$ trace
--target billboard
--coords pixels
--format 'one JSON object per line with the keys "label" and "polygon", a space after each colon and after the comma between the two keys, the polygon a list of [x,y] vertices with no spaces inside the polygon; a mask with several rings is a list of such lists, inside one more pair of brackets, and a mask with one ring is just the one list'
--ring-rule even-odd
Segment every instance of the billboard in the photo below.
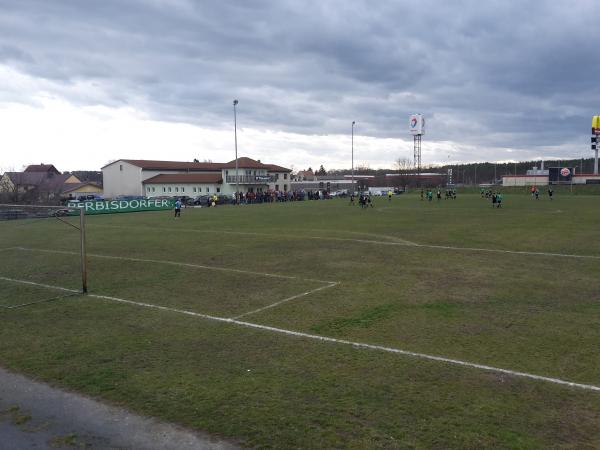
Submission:
{"label": "billboard", "polygon": [[564,183],[568,184],[572,183],[572,179],[574,174],[574,168],[570,167],[550,167],[549,170],[549,184],[560,184]]}
{"label": "billboard", "polygon": [[176,202],[172,199],[135,199],[133,200],[92,201],[79,202],[77,201],[70,201],[67,206],[70,208],[85,208],[85,215],[98,214],[106,214],[143,211],[152,211],[174,209]]}
{"label": "billboard", "polygon": [[592,134],[596,135],[600,135],[600,116],[593,116],[592,121]]}
{"label": "billboard", "polygon": [[412,135],[420,135],[425,134],[425,120],[423,115],[419,114],[414,114],[409,116],[409,130]]}

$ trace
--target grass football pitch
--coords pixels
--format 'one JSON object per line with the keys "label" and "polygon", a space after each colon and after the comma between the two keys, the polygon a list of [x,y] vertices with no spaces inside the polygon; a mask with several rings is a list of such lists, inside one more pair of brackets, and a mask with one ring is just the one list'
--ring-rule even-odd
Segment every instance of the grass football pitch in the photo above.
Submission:
{"label": "grass football pitch", "polygon": [[415,195],[376,199],[374,208],[363,210],[342,200],[188,209],[177,220],[168,212],[87,216],[89,295],[77,295],[80,281],[77,231],[54,219],[3,221],[0,225],[0,365],[38,379],[250,447],[271,448],[599,448],[600,439],[600,196],[561,195],[536,201],[525,195],[507,195],[501,209],[471,193],[454,200],[422,201]]}

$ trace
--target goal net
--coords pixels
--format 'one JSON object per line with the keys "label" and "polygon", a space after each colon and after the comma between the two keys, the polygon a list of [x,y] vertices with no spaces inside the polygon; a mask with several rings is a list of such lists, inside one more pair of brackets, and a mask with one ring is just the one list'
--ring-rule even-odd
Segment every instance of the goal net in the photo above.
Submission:
{"label": "goal net", "polygon": [[80,294],[87,292],[87,273],[85,251],[85,218],[83,209],[65,206],[43,206],[0,204],[0,308],[17,308],[42,302],[46,302]]}

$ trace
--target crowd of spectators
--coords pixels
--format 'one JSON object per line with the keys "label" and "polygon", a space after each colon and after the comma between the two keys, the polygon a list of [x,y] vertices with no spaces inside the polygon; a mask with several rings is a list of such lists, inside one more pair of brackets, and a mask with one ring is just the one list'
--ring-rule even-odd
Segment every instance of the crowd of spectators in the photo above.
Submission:
{"label": "crowd of spectators", "polygon": [[[316,192],[300,190],[298,191],[271,191],[238,193],[237,202],[241,204],[269,203],[278,202],[299,201],[308,200],[316,200],[330,198],[328,194],[324,192]],[[233,193],[233,200],[235,201],[237,195]]]}

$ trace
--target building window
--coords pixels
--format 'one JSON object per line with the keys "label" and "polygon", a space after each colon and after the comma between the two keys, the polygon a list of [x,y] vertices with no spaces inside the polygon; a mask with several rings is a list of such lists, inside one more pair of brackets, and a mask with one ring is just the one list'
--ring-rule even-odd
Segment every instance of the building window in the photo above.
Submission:
{"label": "building window", "polygon": [[276,173],[276,180],[279,180],[280,176],[279,172],[277,175]]}
{"label": "building window", "polygon": [[185,188],[184,187],[181,188],[183,193],[184,191],[185,193]]}
{"label": "building window", "polygon": [[122,170],[123,172],[123,165],[121,165],[119,167],[121,172]]}
{"label": "building window", "polygon": [[171,192],[171,187],[168,187],[168,192]]}
{"label": "building window", "polygon": [[284,191],[287,192],[287,184],[284,184]]}
{"label": "building window", "polygon": [[150,192],[151,191],[150,187],[147,187],[147,192]]}
{"label": "building window", "polygon": [[246,175],[250,176],[252,171],[250,170],[246,170]]}
{"label": "building window", "polygon": [[175,192],[179,192],[179,188],[177,187],[175,187]]}
{"label": "building window", "polygon": [[285,181],[286,179],[287,181],[287,178],[288,174],[286,173],[285,172],[283,176]]}
{"label": "building window", "polygon": [[163,192],[166,192],[166,187],[163,187]]}
{"label": "building window", "polygon": [[196,192],[197,191],[196,187],[193,187],[193,192]]}
{"label": "building window", "polygon": [[152,187],[152,192],[155,192],[155,187]]}
{"label": "building window", "polygon": [[206,191],[207,193],[210,192],[210,188],[208,187],[206,187]]}
{"label": "building window", "polygon": [[228,175],[228,171],[227,169],[225,175],[227,176]]}
{"label": "building window", "polygon": [[218,186],[216,189],[217,194],[218,193],[220,193],[220,189]]}
{"label": "building window", "polygon": [[275,190],[278,191],[279,191],[279,186],[277,183],[275,186]]}

